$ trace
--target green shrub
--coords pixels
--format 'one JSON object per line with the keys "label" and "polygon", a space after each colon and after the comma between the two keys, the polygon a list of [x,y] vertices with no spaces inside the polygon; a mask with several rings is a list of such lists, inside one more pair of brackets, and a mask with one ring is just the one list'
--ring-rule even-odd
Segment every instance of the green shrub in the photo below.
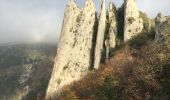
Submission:
{"label": "green shrub", "polygon": [[118,91],[114,88],[116,88],[116,83],[118,83],[114,80],[113,80],[112,76],[107,76],[104,81],[104,82],[100,88],[99,89],[98,94],[96,94],[96,98],[99,100],[117,100],[118,98]]}
{"label": "green shrub", "polygon": [[142,33],[134,37],[130,40],[129,40],[128,44],[133,48],[138,49],[143,45],[146,44],[146,43],[148,39],[147,35],[149,34],[147,33]]}

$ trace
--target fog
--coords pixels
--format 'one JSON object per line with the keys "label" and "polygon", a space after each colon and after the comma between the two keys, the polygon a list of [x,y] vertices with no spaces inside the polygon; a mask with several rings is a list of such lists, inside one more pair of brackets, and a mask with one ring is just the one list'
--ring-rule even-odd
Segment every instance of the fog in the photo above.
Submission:
{"label": "fog", "polygon": [[[67,4],[67,0],[0,0],[0,43],[17,42],[22,42],[20,43],[27,42],[33,43],[38,42],[40,42],[57,43],[60,33],[63,19],[64,11],[66,4]],[[170,15],[170,9],[169,4],[170,6],[170,0],[137,0],[137,4],[139,9],[142,11],[147,13],[150,18],[154,18],[157,14],[158,12],[162,12],[165,15]],[[100,9],[101,0],[94,0],[96,7],[97,11],[101,10]],[[113,0],[117,7],[121,7],[123,0]],[[77,0],[78,3],[81,8],[84,4],[85,0]],[[109,0],[105,0],[107,1],[107,8]]]}

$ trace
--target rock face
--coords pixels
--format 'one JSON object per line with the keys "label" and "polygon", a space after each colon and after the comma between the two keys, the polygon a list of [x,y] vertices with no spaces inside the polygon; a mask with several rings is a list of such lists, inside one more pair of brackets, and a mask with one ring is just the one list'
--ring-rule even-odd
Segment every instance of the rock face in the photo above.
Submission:
{"label": "rock face", "polygon": [[143,20],[140,18],[138,9],[137,8],[135,0],[125,0],[124,5],[124,17],[125,15],[124,20],[124,40],[125,42],[135,36],[139,34],[143,29]]}
{"label": "rock face", "polygon": [[89,67],[91,67],[91,62],[92,64],[91,58],[91,54],[93,47],[92,42],[94,34],[94,29],[96,18],[96,12],[94,4],[92,0],[87,0],[84,8],[82,12],[77,6],[74,0],[69,0],[67,6],[65,10],[64,20],[60,38],[58,46],[58,49],[57,54],[55,59],[55,63],[51,78],[48,87],[46,94],[46,99],[52,99],[54,95],[58,94],[63,86],[68,84],[80,78],[88,72]]}
{"label": "rock face", "polygon": [[99,23],[97,35],[97,38],[95,51],[95,55],[94,68],[97,69],[99,68],[100,63],[103,50],[104,39],[105,35],[106,23],[106,13],[105,0],[102,0],[101,13],[100,14]]}
{"label": "rock face", "polygon": [[115,48],[116,44],[117,29],[117,22],[116,15],[117,17],[116,11],[117,13],[115,5],[113,4],[111,0],[110,0],[109,9],[109,22],[110,26],[109,31],[109,40],[110,48],[111,50]]}

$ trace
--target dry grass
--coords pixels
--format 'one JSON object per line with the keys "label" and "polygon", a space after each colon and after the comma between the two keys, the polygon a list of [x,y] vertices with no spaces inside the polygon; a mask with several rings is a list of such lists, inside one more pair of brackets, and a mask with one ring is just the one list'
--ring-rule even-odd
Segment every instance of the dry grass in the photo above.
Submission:
{"label": "dry grass", "polygon": [[[169,88],[170,90],[167,80],[170,80],[167,76],[170,75],[169,73],[164,73],[170,71],[168,66],[170,66],[169,62],[170,62],[170,51],[166,46],[158,45],[149,40],[147,41],[145,45],[141,46],[140,49],[136,49],[132,47],[128,46],[125,47],[120,50],[115,52],[115,54],[110,60],[107,64],[103,64],[99,70],[90,72],[88,75],[64,89],[65,90],[59,98],[59,100],[66,100],[68,99],[63,97],[66,97],[71,93],[74,98],[81,100],[146,100],[155,98],[159,100],[161,96],[162,97],[166,98],[164,99],[169,99],[170,94],[164,94],[170,91],[164,90],[165,86]],[[160,94],[159,95],[160,91],[164,92]],[[161,82],[164,80],[164,83]]]}

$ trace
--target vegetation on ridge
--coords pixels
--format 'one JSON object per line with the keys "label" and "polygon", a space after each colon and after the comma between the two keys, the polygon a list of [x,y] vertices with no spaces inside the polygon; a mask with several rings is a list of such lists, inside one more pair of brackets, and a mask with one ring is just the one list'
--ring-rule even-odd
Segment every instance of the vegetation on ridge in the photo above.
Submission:
{"label": "vegetation on ridge", "polygon": [[[113,56],[107,64],[103,64],[100,69],[96,71],[92,71],[86,76],[80,80],[72,83],[72,85],[64,87],[62,92],[58,99],[59,100],[75,100],[79,99],[96,100],[170,100],[170,49],[169,44],[158,44],[154,43],[153,39],[152,30],[151,33],[144,31],[140,35],[135,37],[131,40],[123,47],[118,50],[115,50]],[[165,33],[169,32],[170,28],[167,26],[170,26],[169,22],[166,23]],[[166,37],[167,41],[170,41],[168,36]]]}

